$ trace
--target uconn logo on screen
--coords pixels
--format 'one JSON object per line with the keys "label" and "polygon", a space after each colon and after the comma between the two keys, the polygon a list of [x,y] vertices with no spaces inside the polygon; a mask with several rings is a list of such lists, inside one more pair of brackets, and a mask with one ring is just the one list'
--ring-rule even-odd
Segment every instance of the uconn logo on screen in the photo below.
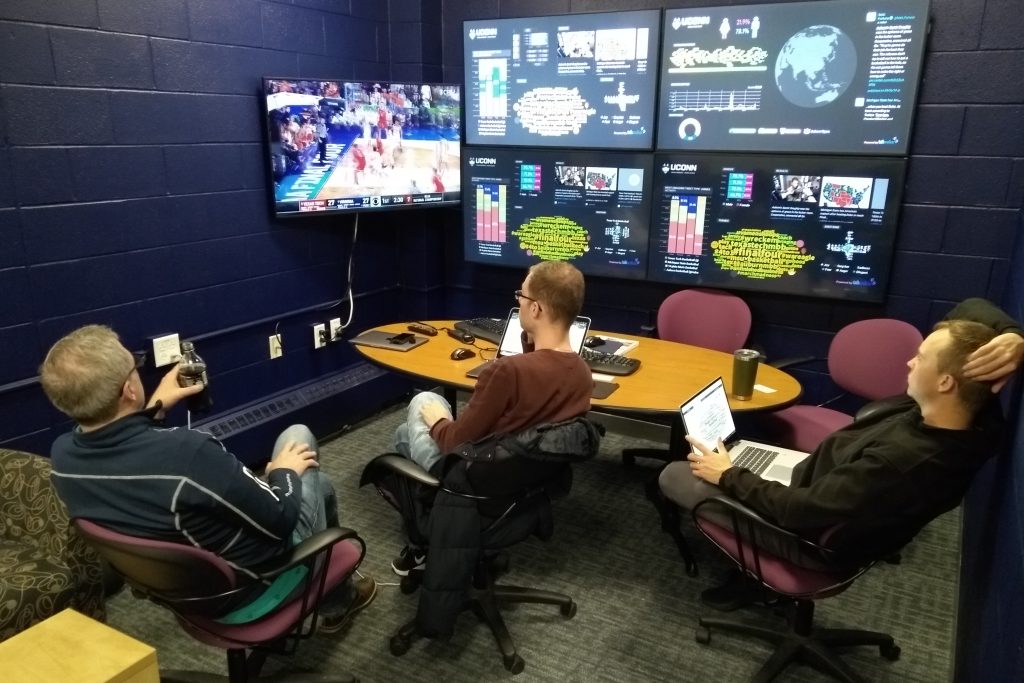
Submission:
{"label": "uconn logo on screen", "polygon": [[698,169],[698,164],[667,163],[662,165],[662,171],[665,175],[670,172],[677,173],[695,173]]}
{"label": "uconn logo on screen", "polygon": [[496,159],[492,157],[470,157],[468,161],[470,166],[496,166]]}
{"label": "uconn logo on screen", "polygon": [[484,27],[482,28],[470,28],[468,33],[470,40],[493,38],[497,38],[497,27]]}

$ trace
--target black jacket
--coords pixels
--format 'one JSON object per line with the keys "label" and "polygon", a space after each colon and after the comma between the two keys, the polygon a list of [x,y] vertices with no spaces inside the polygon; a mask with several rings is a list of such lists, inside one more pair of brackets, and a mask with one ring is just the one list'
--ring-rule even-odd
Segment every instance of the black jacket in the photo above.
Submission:
{"label": "black jacket", "polygon": [[[550,537],[552,529],[550,497],[566,494],[571,483],[570,463],[592,458],[599,450],[600,434],[596,426],[584,418],[577,418],[565,422],[533,428],[514,435],[489,437],[473,444],[464,444],[455,449],[460,459],[447,459],[455,463],[445,474],[442,487],[451,491],[494,497],[480,502],[440,490],[434,500],[425,531],[429,542],[429,554],[417,614],[417,628],[424,635],[445,637],[451,633],[455,619],[462,608],[482,549],[506,547],[535,534],[542,538]],[[515,505],[507,515],[501,516],[511,505]]]}

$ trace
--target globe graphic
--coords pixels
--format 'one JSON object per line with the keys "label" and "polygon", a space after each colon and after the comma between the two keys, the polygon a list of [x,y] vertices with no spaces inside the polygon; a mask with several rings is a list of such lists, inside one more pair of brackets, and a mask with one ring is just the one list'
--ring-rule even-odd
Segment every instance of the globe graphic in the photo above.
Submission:
{"label": "globe graphic", "polygon": [[851,83],[856,71],[857,57],[855,47],[849,37],[838,28],[828,25],[816,25],[800,30],[786,41],[777,58],[775,68],[775,79],[780,92],[789,102],[800,107],[813,108],[827,105],[844,93]]}

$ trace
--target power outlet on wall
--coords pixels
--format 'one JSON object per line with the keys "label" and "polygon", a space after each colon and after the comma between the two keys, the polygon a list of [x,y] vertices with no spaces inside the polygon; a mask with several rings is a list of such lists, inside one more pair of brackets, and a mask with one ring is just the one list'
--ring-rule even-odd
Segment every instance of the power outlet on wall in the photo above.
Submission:
{"label": "power outlet on wall", "polygon": [[329,341],[334,342],[339,340],[342,329],[341,318],[334,318],[329,321]]}
{"label": "power outlet on wall", "polygon": [[157,368],[175,363],[180,358],[181,354],[179,336],[177,333],[170,334],[152,338],[153,358],[153,366]]}
{"label": "power outlet on wall", "polygon": [[268,341],[269,359],[275,359],[281,357],[283,354],[282,344],[279,334],[269,335]]}
{"label": "power outlet on wall", "polygon": [[323,322],[312,326],[313,332],[313,349],[319,349],[325,346],[328,342],[329,338],[328,339],[327,327]]}

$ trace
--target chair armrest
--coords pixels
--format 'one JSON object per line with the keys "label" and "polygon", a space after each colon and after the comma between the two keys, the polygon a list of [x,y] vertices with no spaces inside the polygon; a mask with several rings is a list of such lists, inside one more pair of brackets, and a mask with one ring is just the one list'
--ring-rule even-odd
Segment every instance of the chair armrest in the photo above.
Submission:
{"label": "chair armrest", "polygon": [[701,501],[693,508],[692,512],[695,522],[704,519],[708,519],[707,513],[712,511],[717,505],[729,509],[724,514],[730,515],[736,522],[739,517],[745,518],[750,522],[784,536],[802,540],[798,535],[771,522],[755,511],[735,499],[725,496],[714,496]]}
{"label": "chair armrest", "polygon": [[344,540],[353,540],[361,546],[360,557],[365,554],[365,543],[355,530],[344,527],[332,527],[316,533],[292,548],[289,556],[282,560],[282,564],[276,566],[271,569],[265,569],[259,573],[262,579],[271,579],[298,565],[305,563],[327,549]]}
{"label": "chair armrest", "polygon": [[457,497],[475,500],[491,500],[492,497],[476,495],[443,487],[439,479],[428,472],[411,460],[397,453],[387,453],[376,457],[364,467],[360,481],[360,486],[376,482],[381,478],[382,474],[395,474],[419,484],[442,491]]}
{"label": "chair armrest", "polygon": [[[833,556],[833,551],[794,532],[779,526],[740,502],[726,496],[715,496],[704,500],[694,506],[692,513],[695,525],[699,528],[702,520],[720,526],[731,523],[731,532],[741,543],[754,551],[754,560],[757,564],[757,557],[762,551],[794,560],[802,556],[819,563]],[[774,547],[765,548],[765,538],[774,538],[776,543],[769,544]]]}
{"label": "chair armrest", "polygon": [[364,467],[360,480],[360,487],[378,480],[383,471],[396,474],[426,486],[439,489],[441,481],[429,473],[410,459],[396,453],[387,453],[376,457]]}
{"label": "chair armrest", "polygon": [[824,360],[813,356],[802,356],[800,357],[795,357],[785,358],[774,361],[768,362],[769,365],[777,369],[784,369],[818,360]]}

